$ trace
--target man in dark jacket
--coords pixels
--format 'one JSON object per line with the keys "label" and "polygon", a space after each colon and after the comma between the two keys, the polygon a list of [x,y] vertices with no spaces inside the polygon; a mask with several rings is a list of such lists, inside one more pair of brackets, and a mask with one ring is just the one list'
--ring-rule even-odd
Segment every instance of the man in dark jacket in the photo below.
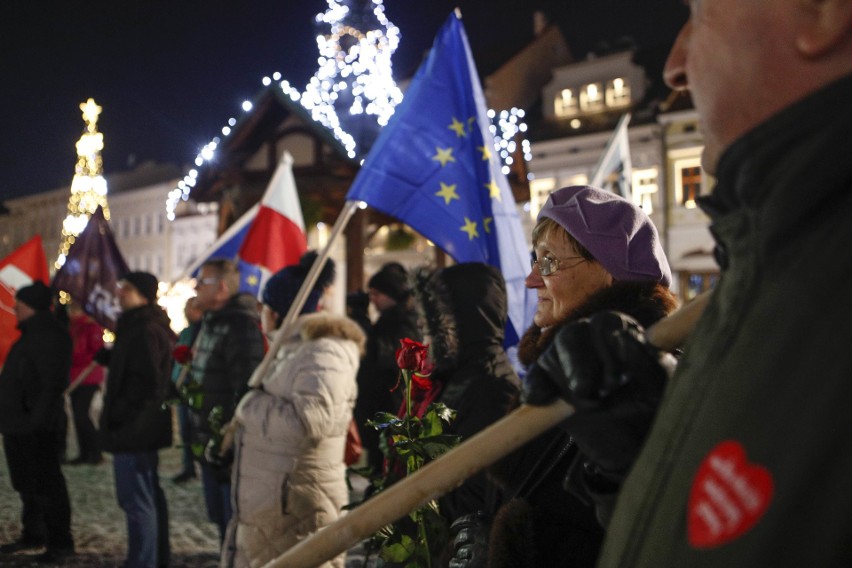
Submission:
{"label": "man in dark jacket", "polygon": [[[852,494],[849,490],[852,450],[843,441],[852,427],[849,399],[852,394],[852,298],[844,284],[852,277],[852,261],[843,247],[852,240],[852,160],[848,159],[852,117],[852,0],[787,2],[770,1],[704,0],[689,2],[692,14],[675,42],[665,68],[666,81],[675,89],[688,89],[698,110],[705,144],[703,166],[718,179],[712,194],[699,203],[710,216],[721,274],[717,288],[685,346],[683,358],[669,384],[647,441],[622,489],[610,523],[599,567],[732,567],[852,566]],[[548,384],[581,409],[563,425],[613,425],[605,416],[630,414],[645,375],[619,360],[636,345],[618,330],[602,329],[589,321],[555,338],[553,365],[530,373],[531,393]],[[597,400],[596,394],[611,374],[590,372],[595,367],[577,346],[590,338],[606,369],[618,369],[624,386]]]}
{"label": "man in dark jacket", "polygon": [[221,458],[216,442],[219,438],[219,430],[231,420],[238,402],[248,389],[248,381],[264,354],[264,342],[256,299],[249,294],[239,294],[239,273],[235,263],[226,260],[214,259],[202,264],[196,286],[198,307],[205,311],[192,363],[192,376],[201,383],[203,399],[200,411],[193,414],[193,435],[202,447],[208,447],[201,465],[205,501],[210,521],[217,524],[221,540],[231,517],[230,460]]}
{"label": "man in dark jacket", "polygon": [[395,354],[400,345],[400,340],[404,338],[420,341],[422,337],[417,325],[417,316],[410,304],[410,291],[406,269],[398,263],[387,263],[368,280],[368,297],[380,315],[368,332],[366,346],[357,377],[358,393],[354,414],[363,446],[367,451],[367,462],[376,473],[381,471],[384,458],[379,445],[379,434],[375,429],[366,425],[366,421],[374,419],[377,412],[397,413],[402,400],[402,389],[393,390],[399,379],[399,369],[396,363]]}
{"label": "man in dark jacket", "polygon": [[168,565],[170,555],[167,504],[158,479],[158,449],[170,446],[172,440],[171,413],[163,404],[168,397],[174,335],[170,328],[168,316],[157,304],[158,278],[147,272],[129,272],[119,281],[118,300],[123,312],[117,322],[115,344],[106,356],[103,351],[98,360],[109,365],[108,381],[101,418],[102,449],[113,454],[113,461],[117,501],[127,517],[128,547],[125,568],[154,568]]}
{"label": "man in dark jacket", "polygon": [[10,553],[47,546],[47,550],[35,559],[40,563],[52,563],[74,554],[74,544],[70,529],[71,511],[65,479],[62,473],[56,448],[57,433],[64,415],[62,393],[69,380],[72,344],[68,330],[56,320],[51,311],[51,291],[44,283],[38,281],[20,289],[16,293],[15,311],[21,336],[11,349],[0,374],[0,427],[12,486],[20,495],[22,502],[22,534],[17,541],[0,546],[0,553]]}

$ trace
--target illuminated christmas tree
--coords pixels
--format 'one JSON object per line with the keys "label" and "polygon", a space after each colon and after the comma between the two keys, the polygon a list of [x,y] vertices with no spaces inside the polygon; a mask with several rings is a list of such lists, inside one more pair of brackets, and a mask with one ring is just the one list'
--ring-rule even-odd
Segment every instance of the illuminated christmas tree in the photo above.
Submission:
{"label": "illuminated christmas tree", "polygon": [[351,157],[366,155],[380,128],[387,123],[403,96],[392,77],[391,57],[398,45],[400,37],[399,30],[386,18],[381,0],[327,0],[329,7],[327,11],[317,15],[316,20],[320,28],[328,28],[316,38],[319,51],[318,69],[301,96],[301,102],[312,114],[313,118],[330,129],[343,144]]}
{"label": "illuminated christmas tree", "polygon": [[102,163],[101,152],[103,148],[103,135],[97,131],[97,121],[102,108],[95,103],[94,99],[89,98],[87,102],[79,104],[86,127],[76,146],[78,157],[72,182],[66,217],[63,222],[62,237],[58,257],[55,263],[57,269],[63,265],[70,246],[86,226],[90,217],[100,205],[103,209],[105,218],[109,220],[110,216],[107,200],[107,183],[102,174]]}

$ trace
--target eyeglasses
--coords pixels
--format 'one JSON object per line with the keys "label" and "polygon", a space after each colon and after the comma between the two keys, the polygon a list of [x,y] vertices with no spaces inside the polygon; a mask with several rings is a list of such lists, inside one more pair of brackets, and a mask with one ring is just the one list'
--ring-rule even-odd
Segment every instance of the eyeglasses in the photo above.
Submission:
{"label": "eyeglasses", "polygon": [[563,266],[563,268],[570,268],[578,265],[588,260],[580,256],[568,257],[560,259],[547,256],[545,256],[539,259],[532,258],[530,262],[532,270],[537,266],[541,276],[548,276],[559,270],[561,262],[576,259],[580,259],[580,261],[569,266]]}
{"label": "eyeglasses", "polygon": [[202,278],[197,280],[195,288],[196,287],[197,288],[203,285],[210,284],[214,284],[220,281],[220,279],[216,277],[209,277],[205,278]]}

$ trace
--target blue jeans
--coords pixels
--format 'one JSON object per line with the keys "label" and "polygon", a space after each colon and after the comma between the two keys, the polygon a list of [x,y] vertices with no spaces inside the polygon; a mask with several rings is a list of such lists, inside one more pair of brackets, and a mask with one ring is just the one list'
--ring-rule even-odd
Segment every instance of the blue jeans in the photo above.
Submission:
{"label": "blue jeans", "polygon": [[128,552],[124,568],[155,568],[168,565],[170,554],[168,527],[168,514],[165,496],[160,486],[157,470],[158,466],[158,453],[154,452],[115,453],[113,459],[117,502],[126,515],[128,534]]}
{"label": "blue jeans", "polygon": [[191,430],[190,408],[183,404],[177,405],[177,413],[180,439],[182,446],[182,469],[181,473],[187,473],[195,475],[195,462],[192,447],[193,438]]}
{"label": "blue jeans", "polygon": [[202,462],[201,467],[201,473],[205,502],[209,520],[217,525],[219,530],[220,544],[223,542],[227,526],[232,516],[231,495],[231,487],[230,483],[225,483],[221,481],[222,473],[215,470],[208,464]]}

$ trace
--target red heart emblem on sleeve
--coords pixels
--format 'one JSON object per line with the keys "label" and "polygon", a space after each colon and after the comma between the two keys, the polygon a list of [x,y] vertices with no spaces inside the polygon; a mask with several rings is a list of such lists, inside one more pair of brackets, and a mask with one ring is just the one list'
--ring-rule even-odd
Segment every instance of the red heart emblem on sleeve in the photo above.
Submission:
{"label": "red heart emblem on sleeve", "polygon": [[772,476],[765,467],[748,462],[744,448],[739,442],[728,440],[717,445],[703,460],[695,476],[691,490],[688,509],[688,541],[694,548],[710,548],[720,546],[736,539],[753,527],[765,512],[772,498],[774,487]]}

